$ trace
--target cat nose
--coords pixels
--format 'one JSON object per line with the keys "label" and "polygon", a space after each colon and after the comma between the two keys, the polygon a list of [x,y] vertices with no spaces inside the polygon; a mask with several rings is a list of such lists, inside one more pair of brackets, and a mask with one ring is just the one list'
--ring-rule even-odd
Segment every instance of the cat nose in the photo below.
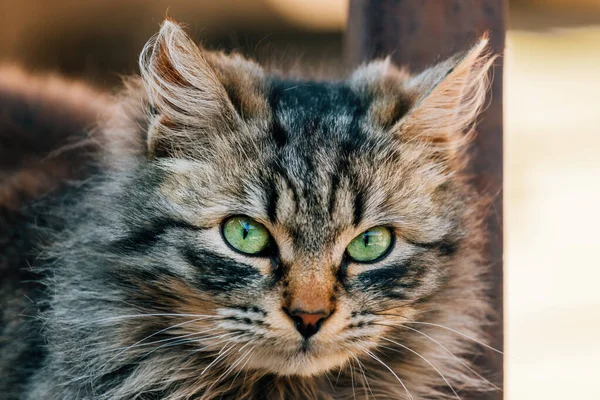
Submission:
{"label": "cat nose", "polygon": [[288,310],[286,307],[284,310],[291,318],[294,322],[296,328],[303,337],[307,339],[318,332],[323,322],[329,317],[330,313],[329,311],[313,311],[309,312],[299,309]]}

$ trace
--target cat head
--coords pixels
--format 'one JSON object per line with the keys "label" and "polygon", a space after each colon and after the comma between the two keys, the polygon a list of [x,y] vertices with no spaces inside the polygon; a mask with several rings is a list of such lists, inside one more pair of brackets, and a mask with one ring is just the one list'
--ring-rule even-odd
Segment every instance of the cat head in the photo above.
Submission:
{"label": "cat head", "polygon": [[[210,52],[198,47],[175,22],[165,21],[158,35],[146,45],[139,62],[146,101],[146,158],[130,181],[119,189],[118,221],[104,231],[102,252],[113,260],[102,275],[134,310],[150,317],[116,322],[121,344],[150,343],[163,339],[147,357],[168,357],[165,369],[181,375],[193,356],[211,360],[207,369],[256,371],[283,376],[315,376],[394,347],[389,338],[417,336],[416,332],[397,330],[431,311],[444,313],[444,303],[434,300],[465,284],[475,293],[482,289],[475,280],[481,233],[474,217],[476,200],[464,177],[465,149],[485,97],[490,58],[484,38],[471,49],[415,75],[396,68],[388,58],[358,67],[347,79],[334,82],[307,81],[275,75],[241,56]],[[164,346],[170,339],[181,342],[179,348]],[[455,308],[457,319],[470,317]]]}

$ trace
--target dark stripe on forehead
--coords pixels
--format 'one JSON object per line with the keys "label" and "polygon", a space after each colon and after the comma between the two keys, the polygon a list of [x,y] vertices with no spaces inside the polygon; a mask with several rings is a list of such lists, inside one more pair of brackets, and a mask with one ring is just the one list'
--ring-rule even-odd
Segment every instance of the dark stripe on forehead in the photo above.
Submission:
{"label": "dark stripe on forehead", "polygon": [[333,174],[329,196],[329,208],[328,206],[329,215],[333,215],[337,201],[337,193],[343,176],[346,180],[344,182],[348,184],[344,188],[353,194],[354,202],[353,208],[352,223],[357,226],[362,219],[363,211],[362,212],[364,201],[362,191],[358,186],[355,169],[351,164],[352,157],[359,147],[358,143],[360,139],[358,137],[363,135],[356,131],[352,138],[342,141],[338,156],[338,160]]}
{"label": "dark stripe on forehead", "polygon": [[[302,209],[315,215],[320,212],[330,216],[334,214],[341,182],[346,177],[353,183],[349,164],[353,162],[353,157],[361,151],[361,146],[367,138],[361,130],[362,120],[368,109],[369,99],[356,93],[343,83],[282,80],[275,79],[270,83],[269,104],[273,111],[273,121],[271,125],[271,140],[275,144],[276,160],[272,165],[273,170],[293,193],[293,199],[297,210]],[[274,220],[276,216],[276,204],[283,194],[275,195],[273,190],[269,189],[271,198],[266,207],[268,216]],[[356,200],[354,222],[358,223],[362,217],[364,200],[361,193]],[[330,186],[327,197],[323,198],[321,191],[316,190],[324,185]],[[349,187],[350,193],[354,191],[354,187]]]}
{"label": "dark stripe on forehead", "polygon": [[287,134],[283,127],[281,125],[278,118],[275,118],[272,123],[271,128],[272,136],[275,143],[279,148],[281,148],[285,146],[287,142]]}
{"label": "dark stripe on forehead", "polygon": [[359,225],[362,220],[364,211],[364,204],[365,202],[363,190],[359,188],[355,188],[354,195],[353,220],[353,223],[355,226]]}
{"label": "dark stripe on forehead", "polygon": [[274,224],[277,220],[277,208],[279,197],[279,193],[277,187],[276,178],[272,175],[265,180],[266,187],[265,190],[267,199],[266,200],[266,214],[268,219]]}
{"label": "dark stripe on forehead", "polygon": [[[358,130],[358,120],[362,118],[368,109],[367,104],[368,100],[359,96],[348,87],[341,83],[283,80],[272,80],[268,101],[273,111],[274,117],[271,130],[274,142],[281,146],[285,145],[293,138],[301,139],[303,135],[311,135],[317,132],[318,125],[325,119],[334,122],[336,117],[348,116],[352,118],[350,126],[345,129]],[[330,128],[319,133],[329,135],[344,135],[349,132],[338,132],[335,126],[323,127],[321,128]]]}
{"label": "dark stripe on forehead", "polygon": [[340,183],[340,175],[341,171],[338,170],[333,174],[329,193],[328,214],[332,217],[335,210],[335,206],[337,201],[337,193],[338,187]]}
{"label": "dark stripe on forehead", "polygon": [[[267,204],[267,214],[272,222],[275,222],[277,218],[277,207],[281,195],[278,191],[279,187],[276,180],[280,179],[284,183],[286,188],[292,193],[292,200],[296,210],[299,198],[299,190],[289,176],[287,171],[281,164],[281,160],[277,159],[271,163],[270,170],[272,173],[271,179],[272,185],[268,190],[269,194],[269,201]],[[272,215],[273,219],[271,219]]]}

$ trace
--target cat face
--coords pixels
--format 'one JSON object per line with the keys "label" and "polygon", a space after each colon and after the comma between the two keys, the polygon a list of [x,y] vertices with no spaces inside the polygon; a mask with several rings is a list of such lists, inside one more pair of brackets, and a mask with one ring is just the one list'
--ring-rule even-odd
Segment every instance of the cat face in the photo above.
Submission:
{"label": "cat face", "polygon": [[[460,236],[457,206],[449,197],[450,188],[440,187],[447,179],[448,171],[437,161],[425,162],[418,149],[400,149],[394,139],[382,129],[374,129],[368,122],[369,105],[345,83],[334,84],[270,81],[272,118],[265,130],[254,129],[252,143],[224,144],[217,156],[208,156],[201,161],[166,158],[158,161],[165,175],[158,189],[188,224],[200,228],[189,233],[180,243],[181,257],[170,269],[183,271],[205,283],[188,283],[190,290],[197,290],[200,297],[208,293],[218,306],[208,310],[184,310],[188,314],[209,312],[226,318],[213,326],[218,329],[260,355],[249,359],[248,366],[276,373],[311,375],[343,364],[347,359],[373,347],[395,319],[411,318],[416,310],[409,304],[435,291],[444,275],[443,264],[449,260]],[[360,261],[350,255],[349,246],[355,238],[366,248],[362,233],[375,231],[379,227],[390,236],[372,260]],[[269,243],[259,240],[259,247],[241,251],[232,246],[236,237],[258,228]],[[187,333],[213,327],[212,322],[204,321],[181,328]],[[398,316],[379,314],[395,309]],[[233,229],[231,243],[225,229]]]}
{"label": "cat face", "polygon": [[465,158],[463,150],[474,119],[483,101],[490,58],[484,55],[485,43],[413,77],[396,69],[387,61],[375,62],[360,68],[346,80],[338,82],[301,81],[268,74],[250,60],[199,50],[177,25],[167,20],[157,38],[148,45],[141,57],[142,79],[151,111],[147,117],[147,158],[119,190],[119,222],[107,230],[104,251],[115,257],[109,268],[113,287],[124,287],[121,300],[153,318],[126,319],[115,326],[120,343],[140,357],[139,345],[153,343],[151,356],[170,360],[170,368],[189,366],[194,355],[210,360],[197,375],[213,368],[224,372],[251,370],[283,376],[315,376],[367,356],[372,358],[391,346],[400,326],[440,307],[433,299],[460,280],[463,266],[472,264],[472,195],[461,174]]}

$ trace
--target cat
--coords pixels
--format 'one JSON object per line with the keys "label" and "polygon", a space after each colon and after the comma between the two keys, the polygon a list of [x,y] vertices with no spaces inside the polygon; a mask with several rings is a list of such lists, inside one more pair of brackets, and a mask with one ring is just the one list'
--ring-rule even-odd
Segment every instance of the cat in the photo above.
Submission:
{"label": "cat", "polygon": [[4,71],[0,80],[2,180],[0,190],[2,265],[0,348],[0,391],[6,399],[341,399],[364,398],[415,399],[478,398],[482,392],[499,390],[474,363],[475,355],[490,351],[484,331],[492,324],[493,314],[488,297],[487,266],[480,253],[485,242],[485,197],[474,190],[465,171],[468,145],[488,88],[489,70],[493,62],[485,37],[470,49],[413,76],[385,59],[364,64],[340,81],[303,80],[267,70],[242,55],[208,51],[196,45],[176,22],[167,19],[140,55],[140,76],[129,78],[115,97],[56,78],[32,78],[16,70]]}

